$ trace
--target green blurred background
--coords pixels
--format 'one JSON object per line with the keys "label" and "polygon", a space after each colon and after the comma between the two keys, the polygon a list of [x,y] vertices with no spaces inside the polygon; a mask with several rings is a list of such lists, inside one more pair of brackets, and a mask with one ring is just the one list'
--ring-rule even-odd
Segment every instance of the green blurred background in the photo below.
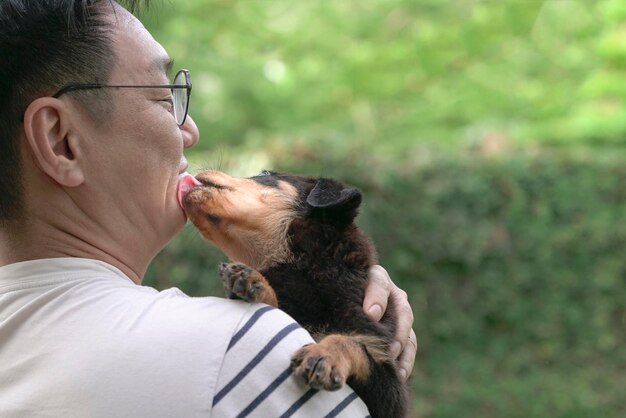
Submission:
{"label": "green blurred background", "polygon": [[[376,240],[381,262],[398,285],[407,290],[414,310],[419,352],[412,381],[413,417],[625,417],[626,408],[626,2],[619,0],[572,1],[434,0],[178,0],[155,5],[142,19],[180,67],[190,68],[194,84],[190,111],[201,131],[201,142],[188,154],[192,172],[205,168],[220,169],[236,176],[250,176],[265,168],[336,177],[361,188],[365,197],[358,223]],[[221,295],[215,264],[225,258],[188,227],[153,263],[145,283],[160,288],[176,286],[194,295]]]}

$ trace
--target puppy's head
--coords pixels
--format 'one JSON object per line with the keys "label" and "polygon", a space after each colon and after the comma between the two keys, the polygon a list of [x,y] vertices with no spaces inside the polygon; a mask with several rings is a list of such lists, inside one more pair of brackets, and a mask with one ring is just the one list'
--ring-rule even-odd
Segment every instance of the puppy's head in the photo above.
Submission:
{"label": "puppy's head", "polygon": [[261,270],[281,262],[289,262],[293,254],[293,244],[313,250],[317,245],[337,239],[348,226],[352,225],[361,201],[361,194],[358,190],[331,179],[308,177],[265,171],[254,177],[241,179],[232,177],[217,171],[206,171],[195,176],[202,185],[192,188],[183,200],[183,206],[190,219],[206,239],[212,242],[224,252],[231,260],[245,263],[256,269]]}

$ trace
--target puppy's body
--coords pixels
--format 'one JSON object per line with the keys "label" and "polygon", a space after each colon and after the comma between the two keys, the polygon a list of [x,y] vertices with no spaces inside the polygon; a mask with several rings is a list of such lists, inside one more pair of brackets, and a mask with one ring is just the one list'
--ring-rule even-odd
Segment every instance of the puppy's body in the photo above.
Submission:
{"label": "puppy's body", "polygon": [[374,322],[365,316],[362,307],[369,267],[376,263],[375,250],[369,239],[357,228],[353,221],[361,201],[361,193],[332,180],[266,172],[249,179],[235,179],[215,171],[200,173],[197,178],[203,185],[192,189],[184,201],[185,210],[203,235],[226,253],[234,263],[222,265],[220,273],[230,297],[271,304],[282,309],[312,333],[318,343],[303,347],[292,358],[292,370],[312,388],[334,390],[347,382],[367,405],[373,417],[404,417],[407,412],[407,390],[397,373],[395,362],[388,354],[395,330],[395,306],[389,305],[381,322]]}

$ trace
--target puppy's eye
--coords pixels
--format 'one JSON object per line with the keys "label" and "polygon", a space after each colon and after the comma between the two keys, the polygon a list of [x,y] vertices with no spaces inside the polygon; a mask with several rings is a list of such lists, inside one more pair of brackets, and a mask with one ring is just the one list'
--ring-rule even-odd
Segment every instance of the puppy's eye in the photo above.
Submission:
{"label": "puppy's eye", "polygon": [[273,174],[272,172],[267,170],[265,170],[261,171],[257,176],[259,177],[264,176],[269,176]]}

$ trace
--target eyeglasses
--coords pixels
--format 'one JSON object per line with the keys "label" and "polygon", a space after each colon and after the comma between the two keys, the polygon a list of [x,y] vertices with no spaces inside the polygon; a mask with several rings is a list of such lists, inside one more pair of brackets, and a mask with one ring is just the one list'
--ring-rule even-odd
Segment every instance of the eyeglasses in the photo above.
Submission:
{"label": "eyeglasses", "polygon": [[188,70],[182,69],[174,77],[172,84],[166,85],[112,85],[92,83],[84,84],[70,84],[63,87],[51,97],[57,98],[66,93],[79,90],[97,89],[106,88],[168,88],[172,90],[173,108],[173,114],[178,125],[182,126],[185,122],[187,116],[192,86],[190,74]]}

